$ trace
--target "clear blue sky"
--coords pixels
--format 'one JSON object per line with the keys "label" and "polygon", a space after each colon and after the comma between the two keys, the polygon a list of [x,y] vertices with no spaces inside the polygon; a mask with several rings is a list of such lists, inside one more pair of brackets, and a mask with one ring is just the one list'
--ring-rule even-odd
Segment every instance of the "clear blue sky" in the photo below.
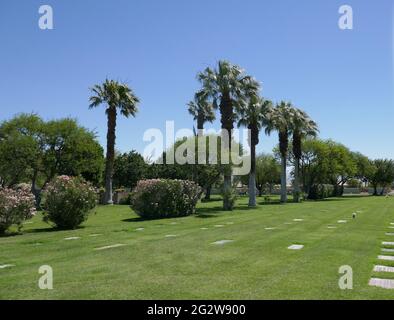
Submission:
{"label": "clear blue sky", "polygon": [[[173,0],[61,0],[1,0],[0,8],[0,120],[7,119],[20,112],[36,112],[46,119],[69,116],[77,118],[82,125],[97,130],[101,144],[105,145],[106,125],[104,109],[88,110],[89,87],[109,77],[127,82],[141,99],[140,111],[136,119],[119,119],[117,134],[117,149],[124,151],[135,149],[142,152],[145,145],[141,138],[147,128],[164,128],[165,120],[175,120],[176,129],[192,127],[193,123],[184,106],[199,87],[196,77],[197,72],[216,63],[220,59],[227,59],[241,66],[263,83],[263,96],[274,100],[287,99],[308,112],[320,125],[321,137],[334,139],[371,157],[394,157],[393,136],[394,102],[393,95],[393,6],[391,0],[204,0],[195,1]],[[43,4],[52,5],[54,12],[54,30],[43,31],[38,28],[38,7]],[[344,4],[352,5],[354,12],[354,31],[338,29],[339,7]],[[277,139],[276,135],[269,138],[262,135],[258,151],[270,151]]]}

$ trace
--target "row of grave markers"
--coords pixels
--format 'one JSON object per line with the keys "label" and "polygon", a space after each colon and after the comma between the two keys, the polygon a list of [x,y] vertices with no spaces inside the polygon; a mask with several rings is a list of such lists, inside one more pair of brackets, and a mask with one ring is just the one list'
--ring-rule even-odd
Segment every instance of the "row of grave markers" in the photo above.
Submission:
{"label": "row of grave markers", "polygon": [[[109,245],[101,247],[94,248],[95,251],[99,251],[114,248],[125,246],[125,244],[112,244],[114,245]],[[210,244],[218,245],[222,245],[234,242],[234,240],[219,240]],[[298,244],[293,244],[288,247],[289,250],[300,250],[304,248],[304,245]],[[72,237],[67,237],[63,239],[67,241],[78,240],[82,237],[74,236]],[[0,265],[0,269],[10,268],[16,266],[12,264],[6,264],[4,265]],[[173,234],[165,235],[165,238],[173,238],[178,236]],[[305,219],[296,218],[292,220],[295,222],[303,222]],[[218,224],[213,226],[216,228],[221,228],[226,226],[223,224]],[[275,230],[277,227],[266,227],[265,230]],[[88,237],[97,237],[103,234],[92,234]],[[135,231],[142,231],[146,229],[142,227],[135,229]],[[338,220],[337,223],[346,223],[348,220]],[[200,230],[208,230],[208,227],[201,227]],[[230,225],[234,224],[234,222],[227,222],[226,225]],[[286,222],[283,224],[292,224],[292,222]],[[171,225],[177,224],[177,222],[172,222]],[[337,228],[332,226],[328,226],[328,228]],[[37,245],[39,244],[41,243],[37,243]],[[394,222],[393,227],[394,229]],[[393,258],[394,261],[394,257]]]}
{"label": "row of grave markers", "polygon": [[[388,241],[383,241],[381,246],[386,246],[380,249],[384,254],[378,255],[378,260],[382,261],[382,265],[375,265],[372,272],[394,273],[394,267],[384,265],[384,261],[394,261],[394,255],[387,255],[387,253],[394,253],[394,242]],[[369,282],[369,285],[386,289],[394,289],[394,279],[388,279],[372,277]],[[388,236],[394,236],[394,232],[386,232],[385,235]],[[389,228],[390,229],[394,229],[394,222],[391,222]],[[393,247],[391,248],[385,248],[387,247]]]}

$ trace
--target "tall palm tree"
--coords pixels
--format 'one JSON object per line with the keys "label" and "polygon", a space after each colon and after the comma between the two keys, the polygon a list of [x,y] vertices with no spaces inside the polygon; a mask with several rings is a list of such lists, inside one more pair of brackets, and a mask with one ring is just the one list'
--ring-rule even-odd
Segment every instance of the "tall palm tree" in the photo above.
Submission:
{"label": "tall palm tree", "polygon": [[115,155],[116,125],[117,115],[118,111],[127,118],[131,116],[134,117],[138,110],[137,107],[139,100],[134,94],[132,90],[126,85],[113,80],[106,79],[104,83],[100,85],[96,85],[91,89],[92,95],[90,98],[90,103],[89,108],[93,108],[102,104],[106,104],[107,124],[107,148],[106,157],[105,180],[105,202],[108,204],[112,204],[112,181]]}
{"label": "tall palm tree", "polygon": [[299,202],[300,198],[300,176],[299,172],[300,168],[300,161],[302,154],[302,138],[309,136],[316,137],[318,131],[318,127],[316,123],[309,117],[307,113],[299,109],[294,109],[292,115],[291,123],[293,136],[292,145],[293,149],[293,153],[295,161],[294,168],[294,194],[293,196],[294,202]]}
{"label": "tall palm tree", "polygon": [[[198,94],[212,99],[213,108],[219,108],[221,116],[222,137],[222,141],[224,148],[230,156],[231,152],[231,145],[232,131],[234,127],[235,115],[234,108],[244,96],[245,88],[245,84],[254,84],[254,82],[250,82],[251,77],[245,74],[243,70],[239,66],[234,65],[227,61],[219,61],[217,69],[206,68],[204,71],[198,74],[198,79],[202,85],[202,91]],[[226,170],[224,174],[224,193],[229,192],[231,188],[232,176],[231,170]],[[231,202],[224,198],[223,205],[224,210],[232,210]]]}
{"label": "tall palm tree", "polygon": [[188,102],[188,111],[193,117],[193,118],[197,123],[198,136],[203,136],[204,124],[207,122],[213,122],[215,119],[215,115],[212,104],[207,100],[207,97],[200,93],[195,93],[194,101]]}
{"label": "tall palm tree", "polygon": [[286,171],[287,167],[287,160],[289,140],[289,136],[291,132],[291,122],[293,109],[290,103],[282,101],[276,107],[272,109],[268,116],[268,120],[266,130],[265,130],[268,135],[274,130],[278,132],[279,138],[279,149],[281,157],[281,203],[287,203],[287,175]]}
{"label": "tall palm tree", "polygon": [[241,105],[238,112],[239,119],[238,124],[239,127],[243,125],[249,129],[249,141],[251,162],[251,166],[249,176],[248,190],[249,200],[249,207],[256,207],[256,147],[259,142],[259,135],[261,128],[267,124],[267,115],[270,111],[272,107],[271,101],[265,100],[255,93],[253,93],[249,98],[247,103]]}

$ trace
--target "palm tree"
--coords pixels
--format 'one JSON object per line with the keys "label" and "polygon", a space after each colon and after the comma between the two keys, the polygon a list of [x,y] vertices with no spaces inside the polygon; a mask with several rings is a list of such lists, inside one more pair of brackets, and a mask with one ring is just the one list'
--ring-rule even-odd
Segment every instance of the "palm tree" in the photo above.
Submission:
{"label": "palm tree", "polygon": [[251,166],[249,176],[248,190],[249,200],[249,207],[256,207],[256,147],[259,142],[259,135],[261,128],[267,124],[267,120],[266,116],[270,111],[272,104],[270,100],[265,100],[256,94],[252,94],[249,98],[249,101],[245,104],[243,104],[239,110],[239,117],[238,126],[243,125],[249,129],[249,142],[250,148]]}
{"label": "palm tree", "polygon": [[107,132],[107,150],[106,157],[105,180],[105,202],[108,204],[112,204],[112,182],[115,154],[116,126],[117,112],[126,117],[132,116],[134,117],[137,112],[137,107],[139,100],[134,94],[132,90],[126,85],[113,80],[106,79],[104,83],[100,85],[96,85],[90,90],[93,94],[90,98],[90,103],[89,108],[93,108],[106,103],[107,125],[108,123]]}
{"label": "palm tree", "polygon": [[[198,95],[212,99],[212,104],[215,109],[219,108],[221,116],[222,140],[224,150],[231,154],[231,141],[235,118],[234,108],[239,102],[243,98],[246,84],[256,84],[250,81],[251,77],[246,75],[242,69],[238,66],[234,65],[227,61],[219,61],[217,69],[206,68],[204,71],[198,74],[198,79],[202,85],[202,90]],[[232,175],[231,170],[226,170],[224,174],[224,193],[230,192],[231,186]],[[232,205],[225,197],[223,201],[223,206],[224,210],[232,210]]]}
{"label": "palm tree", "polygon": [[204,95],[200,93],[195,93],[194,101],[188,102],[188,111],[193,117],[193,118],[197,123],[198,136],[203,136],[204,125],[207,121],[212,123],[215,119],[215,115],[212,104],[210,103]]}
{"label": "palm tree", "polygon": [[288,152],[289,138],[291,127],[291,121],[293,109],[289,103],[282,101],[276,107],[272,109],[267,118],[268,118],[266,130],[265,130],[268,135],[274,130],[278,132],[279,138],[279,149],[281,157],[281,203],[287,203],[287,175],[286,171],[287,167],[287,156]]}
{"label": "palm tree", "polygon": [[294,193],[293,197],[295,202],[299,202],[300,198],[300,176],[299,172],[300,168],[300,161],[302,154],[302,138],[309,136],[316,137],[318,131],[318,127],[316,123],[309,117],[307,113],[299,109],[294,109],[292,115],[291,123],[293,136],[292,145],[293,149],[293,153],[295,161],[294,168]]}

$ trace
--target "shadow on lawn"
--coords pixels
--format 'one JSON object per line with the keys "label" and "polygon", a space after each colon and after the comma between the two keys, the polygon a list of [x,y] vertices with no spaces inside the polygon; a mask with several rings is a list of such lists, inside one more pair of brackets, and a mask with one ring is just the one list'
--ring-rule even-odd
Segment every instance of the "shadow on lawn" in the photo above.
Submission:
{"label": "shadow on lawn", "polygon": [[231,213],[235,211],[245,211],[254,210],[257,208],[251,208],[247,206],[236,206],[233,211],[224,211],[222,206],[214,206],[216,207],[204,208],[198,208],[196,211],[196,217],[199,218],[211,218],[219,216],[221,214],[227,213]]}
{"label": "shadow on lawn", "polygon": [[[129,218],[121,220],[123,222],[138,222],[149,221],[149,219],[144,219],[145,218],[139,217],[135,217],[133,218]],[[152,219],[150,219],[150,220],[154,220]]]}
{"label": "shadow on lawn", "polygon": [[7,238],[17,236],[22,234],[22,232],[8,232],[0,234],[0,238]]}
{"label": "shadow on lawn", "polygon": [[[271,205],[279,205],[283,204],[279,201],[281,200],[272,200],[268,202],[263,200],[259,202],[256,204],[261,205],[266,205],[264,206]],[[290,201],[289,202],[290,204]]]}
{"label": "shadow on lawn", "polygon": [[23,233],[44,233],[48,232],[48,233],[52,232],[69,231],[73,231],[83,229],[86,227],[84,226],[78,226],[77,228],[71,229],[61,228],[53,227],[37,228],[25,230],[24,231]]}
{"label": "shadow on lawn", "polygon": [[353,199],[362,198],[367,198],[370,196],[356,195],[344,195],[346,196],[330,198],[313,200],[307,200],[304,202],[330,202],[341,201],[345,201]]}

